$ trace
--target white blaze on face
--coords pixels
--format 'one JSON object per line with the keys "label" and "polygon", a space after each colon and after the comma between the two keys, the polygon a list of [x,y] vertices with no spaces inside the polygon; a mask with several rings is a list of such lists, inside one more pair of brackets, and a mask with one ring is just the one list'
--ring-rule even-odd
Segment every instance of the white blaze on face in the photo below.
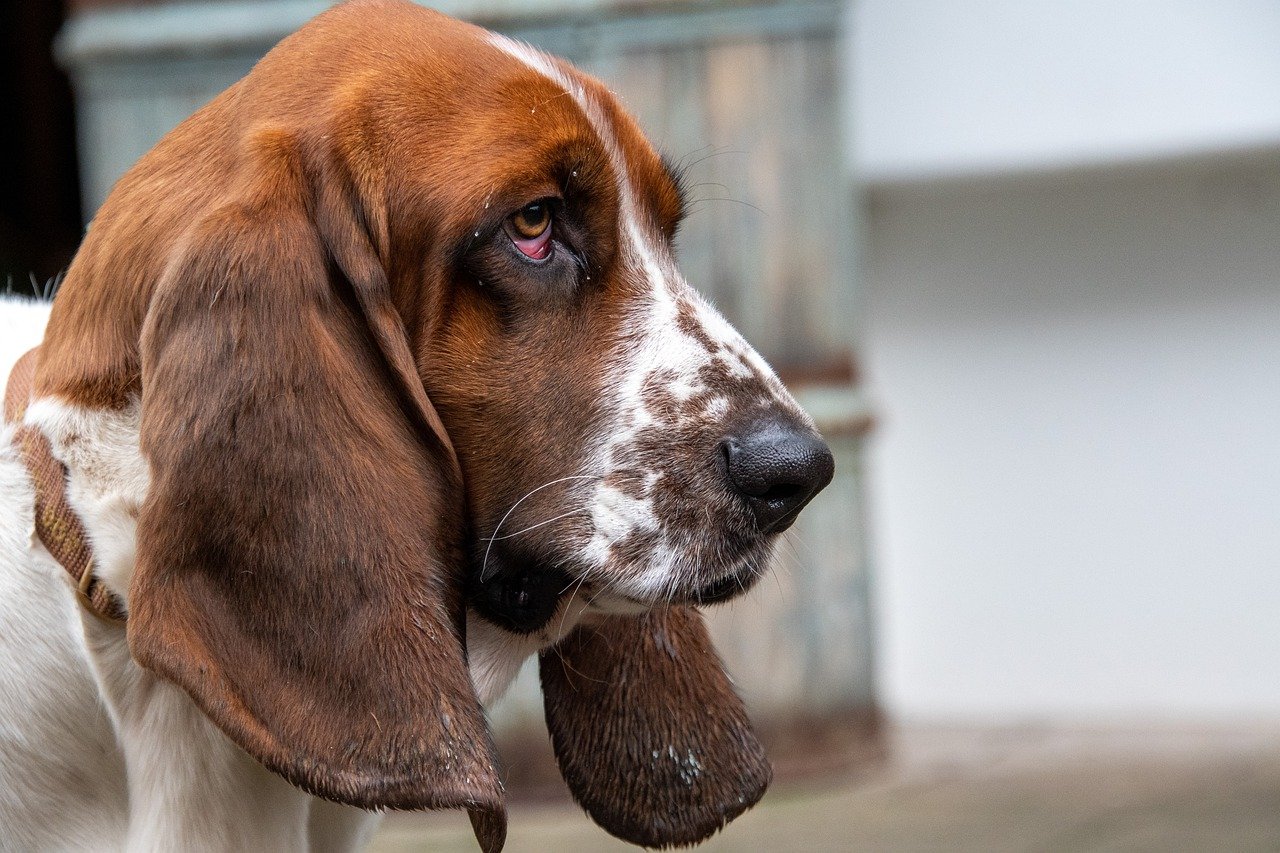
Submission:
{"label": "white blaze on face", "polygon": [[[585,500],[591,516],[590,535],[582,550],[585,561],[620,593],[648,600],[671,587],[691,537],[699,536],[700,530],[671,530],[673,519],[662,519],[656,514],[652,494],[666,473],[638,468],[632,452],[642,431],[661,424],[645,399],[658,381],[664,397],[681,405],[706,391],[705,368],[718,367],[728,376],[749,383],[756,393],[747,400],[716,395],[677,417],[723,426],[738,406],[774,405],[805,422],[809,421],[765,361],[724,318],[690,287],[678,270],[667,242],[657,237],[640,210],[624,152],[605,113],[585,88],[548,56],[520,42],[493,33],[490,40],[498,48],[557,84],[573,97],[606,149],[618,180],[620,249],[632,282],[641,282],[644,298],[633,311],[620,341],[604,364],[609,374],[603,386],[613,392],[613,422],[582,472],[598,479]],[[641,533],[653,543],[642,565],[618,566],[614,546]],[[712,446],[723,436],[708,436]]]}

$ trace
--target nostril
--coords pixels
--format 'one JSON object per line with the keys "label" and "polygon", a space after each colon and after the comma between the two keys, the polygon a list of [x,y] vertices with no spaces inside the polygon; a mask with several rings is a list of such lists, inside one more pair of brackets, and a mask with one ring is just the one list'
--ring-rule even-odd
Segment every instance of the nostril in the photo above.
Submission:
{"label": "nostril", "polygon": [[722,440],[719,446],[719,462],[722,472],[732,480],[732,471],[733,459],[736,453],[736,440],[732,438],[727,438]]}
{"label": "nostril", "polygon": [[771,486],[763,493],[754,497],[770,502],[779,501],[786,501],[798,495],[802,490],[801,486],[794,484],[780,484]]}

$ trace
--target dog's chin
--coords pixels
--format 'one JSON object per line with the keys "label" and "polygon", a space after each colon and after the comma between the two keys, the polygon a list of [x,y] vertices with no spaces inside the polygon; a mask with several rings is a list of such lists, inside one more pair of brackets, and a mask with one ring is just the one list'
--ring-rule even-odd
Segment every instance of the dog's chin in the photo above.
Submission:
{"label": "dog's chin", "polygon": [[727,602],[745,594],[757,583],[764,570],[752,564],[747,564],[737,570],[694,590],[687,595],[683,603],[698,606],[714,605]]}
{"label": "dog's chin", "polygon": [[689,572],[686,580],[662,584],[658,592],[646,594],[629,589],[627,583],[601,584],[601,590],[591,597],[591,611],[623,615],[637,615],[656,608],[674,605],[682,605],[702,607],[716,605],[733,600],[749,592],[765,573],[776,537],[771,536],[750,545],[739,557],[728,562],[728,566],[719,570],[704,566]]}
{"label": "dog's chin", "polygon": [[699,607],[715,605],[730,601],[747,593],[759,579],[761,573],[750,567],[745,567],[702,586],[676,591],[671,594],[659,597],[637,597],[614,591],[606,590],[594,594],[590,597],[589,614],[598,615],[638,616],[654,609],[675,605],[695,606]]}
{"label": "dog's chin", "polygon": [[[536,555],[499,553],[498,548],[490,553],[483,579],[479,571],[470,572],[467,594],[468,605],[487,621],[513,634],[530,635],[542,630],[558,611],[564,599],[576,595],[583,602],[586,616],[639,616],[651,610],[672,605],[710,606],[728,602],[749,592],[765,572],[775,537],[769,536],[751,542],[723,567],[695,566],[671,581],[659,584],[656,591],[634,589],[624,580],[612,580],[610,568],[589,570],[538,559]],[[624,578],[637,572],[614,569]]]}

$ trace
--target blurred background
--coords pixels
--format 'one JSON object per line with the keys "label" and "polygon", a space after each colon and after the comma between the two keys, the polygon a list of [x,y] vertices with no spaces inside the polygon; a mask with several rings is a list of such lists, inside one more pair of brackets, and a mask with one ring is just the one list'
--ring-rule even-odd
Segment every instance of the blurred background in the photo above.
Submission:
{"label": "blurred background", "polygon": [[[837,453],[838,477],[783,543],[772,576],[748,597],[711,614],[717,642],[772,751],[780,780],[763,804],[707,845],[722,850],[1280,850],[1280,4],[1274,0],[701,0],[441,0],[433,6],[544,46],[607,79],[666,154],[687,167],[694,203],[679,246],[684,271],[772,362],[818,420]],[[0,274],[14,292],[46,292],[115,179],[173,125],[245,73],[270,45],[330,4],[322,1],[7,0],[0,8]],[[547,748],[535,680],[527,674],[493,715],[518,810],[509,850],[605,850],[610,840],[566,803]],[[464,816],[393,816],[374,843],[379,850],[471,848]]]}

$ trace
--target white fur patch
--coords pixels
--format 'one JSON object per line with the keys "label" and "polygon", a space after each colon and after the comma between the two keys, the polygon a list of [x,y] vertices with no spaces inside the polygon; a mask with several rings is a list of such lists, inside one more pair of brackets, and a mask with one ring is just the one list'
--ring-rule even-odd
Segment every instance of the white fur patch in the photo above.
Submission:
{"label": "white fur patch", "polygon": [[[78,609],[67,574],[49,555],[34,534],[34,487],[12,441],[13,427],[0,428],[0,626],[0,822],[3,834],[0,847],[16,849],[120,849],[126,833],[127,801],[124,766],[88,662]],[[18,357],[41,342],[49,311],[48,303],[0,297],[0,380],[6,380]]]}
{"label": "white fur patch", "polygon": [[469,610],[467,614],[467,652],[471,680],[477,695],[483,705],[490,706],[505,694],[526,659],[561,640],[581,622],[590,607],[584,597],[575,593],[561,601],[556,612],[543,628],[526,635],[514,634],[496,626]]}
{"label": "white fur patch", "polygon": [[122,849],[126,828],[128,798],[123,760],[87,660],[79,611],[66,573],[34,539],[34,489],[11,441],[12,429],[0,432],[0,626],[0,808],[0,848],[17,850]]}
{"label": "white fur patch", "polygon": [[25,422],[40,429],[49,440],[54,454],[68,469],[67,497],[70,504],[85,525],[93,549],[96,571],[102,583],[127,605],[135,558],[136,524],[149,484],[149,470],[139,448],[140,404],[135,398],[124,410],[88,409],[50,398],[34,400],[26,412]]}

